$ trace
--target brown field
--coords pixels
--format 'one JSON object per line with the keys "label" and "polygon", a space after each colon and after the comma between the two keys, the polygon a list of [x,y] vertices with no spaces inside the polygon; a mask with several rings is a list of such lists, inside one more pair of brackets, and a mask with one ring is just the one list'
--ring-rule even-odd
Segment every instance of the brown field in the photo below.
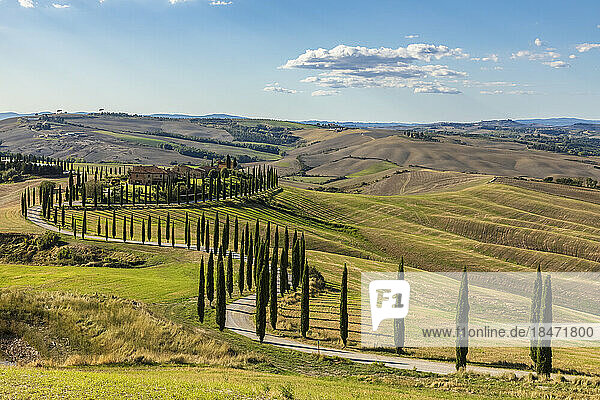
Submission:
{"label": "brown field", "polygon": [[[409,139],[393,131],[381,130],[372,130],[364,132],[347,131],[346,134],[324,139],[305,147],[300,147],[290,151],[290,155],[301,157],[305,164],[314,169],[351,156],[357,158],[371,158],[390,161],[404,167],[417,166],[436,170],[508,176],[528,176],[540,178],[553,175],[595,177],[600,178],[600,170],[580,161],[586,159],[577,157],[527,149],[524,145],[519,145],[512,142],[493,141],[485,139],[470,139],[463,144],[456,144],[454,139],[441,136],[441,142],[431,142]],[[330,174],[322,171],[326,176]]]}

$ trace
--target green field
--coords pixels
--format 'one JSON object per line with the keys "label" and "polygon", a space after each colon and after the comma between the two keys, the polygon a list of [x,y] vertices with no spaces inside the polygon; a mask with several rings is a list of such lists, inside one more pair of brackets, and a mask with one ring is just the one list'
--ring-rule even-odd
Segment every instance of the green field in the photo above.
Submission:
{"label": "green field", "polygon": [[346,177],[352,178],[357,177],[361,177],[389,170],[398,167],[398,165],[387,161],[382,161],[376,163],[372,165],[367,168],[355,173],[349,175]]}
{"label": "green field", "polygon": [[[236,216],[242,228],[248,221],[251,232],[258,217],[262,233],[267,221],[280,228],[280,244],[284,226],[304,232],[307,240],[308,261],[322,273],[327,283],[326,290],[311,300],[311,328],[307,341],[340,347],[337,331],[337,318],[340,272],[344,263],[349,265],[350,347],[358,344],[360,271],[393,271],[402,255],[409,267],[433,271],[461,269],[464,264],[472,270],[531,270],[540,262],[549,270],[595,270],[599,263],[600,205],[501,184],[482,184],[458,191],[423,195],[383,197],[328,193],[286,188],[280,193],[248,202],[232,201],[176,207],[139,206],[117,209],[117,236],[121,235],[122,219],[134,216],[135,239],[140,240],[140,222],[152,216],[154,241],[158,216],[164,221],[168,212],[175,222],[177,243],[182,243],[185,214],[189,215],[193,238],[197,219],[204,213],[210,222],[211,234],[217,210],[222,225],[227,214],[232,224]],[[85,241],[109,249],[126,249],[147,258],[146,267],[129,269],[0,264],[0,285],[6,288],[4,292],[35,289],[42,300],[47,293],[72,293],[90,303],[96,294],[143,303],[159,320],[158,328],[172,321],[194,334],[200,326],[195,315],[198,263],[204,252],[169,248],[163,235],[163,247]],[[435,378],[417,374],[413,376],[372,366],[360,366],[262,346],[233,334],[216,332],[213,311],[208,309],[204,337],[230,345],[236,362],[244,369],[232,372],[225,399],[247,394],[248,398],[284,398],[280,387],[266,382],[278,377],[258,371],[344,376],[381,376],[375,384],[336,378],[310,378],[294,375],[289,380],[295,398],[305,398],[309,392],[334,400],[338,394],[317,389],[329,385],[356,385],[358,396],[365,391],[364,398],[376,398],[379,389],[388,395],[393,381],[397,397],[445,398],[455,391],[474,394],[476,398],[485,398],[499,392],[509,397],[527,396],[538,389],[523,380],[510,383],[503,379],[455,378]],[[38,379],[39,369],[6,368],[1,370],[6,383],[16,379],[27,382],[18,394],[24,398],[39,393],[56,396],[54,390],[76,390],[78,380],[68,378],[70,373],[93,386],[97,380],[108,379],[111,383],[106,396],[127,392],[127,374],[142,374],[157,385],[168,381],[167,390],[202,397],[204,388],[213,388],[211,376],[219,374],[214,368],[194,369],[192,375],[182,378],[182,368],[136,368],[136,370],[96,369],[52,369],[44,373],[48,378]],[[554,365],[558,372],[599,375],[600,353],[595,349],[555,349]],[[503,365],[515,368],[527,368],[530,363],[527,349],[471,349],[468,362],[486,365]],[[13,193],[18,184],[0,191],[0,212],[8,217],[8,226],[2,231],[42,231],[18,216],[18,194]],[[298,304],[291,295],[281,300],[277,334],[298,338]],[[452,361],[455,349],[409,349],[408,356]],[[95,234],[97,219],[112,221],[112,210],[91,210],[87,212],[89,234]],[[127,361],[126,342],[101,359]],[[183,360],[186,351],[184,347],[176,351],[152,353],[149,359],[170,360],[178,353]],[[92,313],[90,319],[112,331],[114,327]],[[81,225],[82,210],[67,210],[67,221],[73,215]],[[561,397],[561,384],[549,384],[547,389]],[[82,343],[95,343],[93,336],[83,336]],[[74,244],[83,242],[64,235],[64,240]],[[153,392],[139,391],[141,398],[151,397]],[[446,387],[442,390],[430,391],[422,387]],[[74,322],[74,326],[86,327],[87,321]],[[252,375],[260,385],[243,378]],[[594,394],[595,383],[585,385]],[[236,287],[233,299],[240,295]],[[249,362],[255,356],[259,362]]]}
{"label": "green field", "polygon": [[[321,271],[329,284],[327,293],[315,300],[315,322],[312,326],[312,340],[323,340],[333,345],[340,345],[337,334],[337,289],[343,264],[347,262],[350,268],[351,344],[355,345],[359,342],[358,311],[360,270],[392,271],[402,256],[410,267],[432,271],[459,270],[465,265],[471,270],[504,271],[533,270],[540,262],[545,270],[568,271],[597,270],[600,265],[600,219],[596,217],[600,206],[501,184],[482,184],[458,191],[414,196],[383,197],[327,193],[288,188],[271,199],[252,203],[229,202],[215,207],[163,208],[138,208],[117,211],[117,237],[121,231],[123,216],[128,220],[134,215],[135,237],[139,241],[141,220],[151,215],[164,221],[168,212],[176,224],[177,243],[183,243],[185,212],[189,216],[195,238],[195,221],[204,213],[213,229],[215,214],[219,212],[221,225],[228,214],[232,222],[237,216],[241,227],[248,223],[252,232],[257,217],[263,233],[267,223],[305,232],[310,256],[309,261]],[[554,366],[562,370],[600,373],[596,366],[600,355],[591,356],[587,350],[559,349]],[[510,360],[514,367],[525,367],[531,364],[526,351],[511,349],[496,351],[475,348],[469,357],[472,362],[500,364]],[[279,333],[297,337],[298,302],[281,306],[283,330]],[[453,349],[425,349],[411,352],[416,356],[452,360]],[[87,212],[93,228],[98,217],[111,220],[112,211]],[[78,209],[74,214],[80,222],[83,213]]]}

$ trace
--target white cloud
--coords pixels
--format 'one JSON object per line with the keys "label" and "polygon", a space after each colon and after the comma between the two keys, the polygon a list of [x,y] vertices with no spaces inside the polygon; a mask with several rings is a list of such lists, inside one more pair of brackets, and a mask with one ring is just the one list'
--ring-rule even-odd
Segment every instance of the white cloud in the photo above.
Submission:
{"label": "white cloud", "polygon": [[397,49],[385,48],[371,48],[356,46],[339,45],[330,50],[321,48],[313,50],[309,50],[295,59],[289,60],[279,68],[284,69],[298,68],[307,69],[329,69],[362,68],[383,65],[392,65],[400,63],[406,64],[418,61],[424,61],[428,62],[432,59],[440,59],[444,57],[450,57],[463,58],[467,56],[460,47],[452,49],[442,45],[438,46],[427,44],[412,44]]}
{"label": "white cloud", "polygon": [[468,74],[452,69],[445,65],[427,64],[421,66],[422,62],[428,62],[445,57],[464,58],[469,56],[459,48],[422,44],[413,44],[399,49],[355,47],[340,45],[329,50],[325,49],[308,50],[296,58],[287,61],[280,69],[290,69],[294,68],[323,71],[317,75],[305,78],[301,82],[314,84],[321,87],[333,89],[346,88],[410,88],[416,93],[441,93],[456,94],[461,92],[457,89],[448,87],[439,79],[463,78]]}
{"label": "white cloud", "polygon": [[577,51],[581,53],[586,52],[595,48],[600,48],[600,43],[584,43],[576,46]]}
{"label": "white cloud", "polygon": [[546,51],[539,53],[532,52],[528,50],[521,50],[511,55],[511,59],[526,58],[532,61],[546,60],[560,58],[561,56],[560,54],[554,51]]}
{"label": "white cloud", "polygon": [[569,57],[569,59],[575,59],[578,57],[574,54],[570,54]]}
{"label": "white cloud", "polygon": [[51,5],[55,8],[60,9],[65,9],[70,8],[70,5],[68,4],[60,4],[54,3]]}
{"label": "white cloud", "polygon": [[267,84],[263,89],[263,91],[270,92],[280,93],[289,94],[294,94],[298,93],[298,91],[293,89],[289,89],[281,87],[278,82],[273,82],[275,83]]}
{"label": "white cloud", "polygon": [[510,95],[533,95],[537,94],[537,93],[533,91],[519,90],[503,91],[505,90],[484,90],[479,92],[481,93],[479,94],[490,95],[501,95],[505,94]]}
{"label": "white cloud", "polygon": [[504,94],[504,91],[502,90],[495,90],[491,91],[487,90],[483,90],[479,92],[481,93],[479,94],[489,95],[493,95]]}
{"label": "white cloud", "polygon": [[414,93],[418,93],[441,94],[458,94],[462,93],[458,89],[446,87],[446,86],[434,84],[430,85],[425,83],[424,85],[416,86],[414,89]]}
{"label": "white cloud", "polygon": [[410,35],[405,35],[405,38],[408,39],[412,39],[419,38],[420,35],[418,34],[408,34]]}
{"label": "white cloud", "polygon": [[18,0],[19,3],[21,7],[28,8],[34,8],[35,6],[33,0]]}
{"label": "white cloud", "polygon": [[210,3],[210,5],[217,6],[225,6],[233,4],[232,1],[213,0],[212,0]]}
{"label": "white cloud", "polygon": [[311,96],[315,97],[334,96],[339,94],[340,92],[337,90],[316,90],[311,93]]}
{"label": "white cloud", "polygon": [[470,59],[473,61],[485,61],[483,62],[489,61],[498,62],[499,60],[499,58],[497,54],[491,54],[491,55],[484,57],[474,57]]}
{"label": "white cloud", "polygon": [[561,60],[556,60],[558,61],[553,61],[543,62],[543,64],[554,68],[565,68],[570,67],[570,64],[567,63]]}
{"label": "white cloud", "polygon": [[540,38],[536,38],[534,42],[534,43],[537,47],[541,47],[544,44]]}

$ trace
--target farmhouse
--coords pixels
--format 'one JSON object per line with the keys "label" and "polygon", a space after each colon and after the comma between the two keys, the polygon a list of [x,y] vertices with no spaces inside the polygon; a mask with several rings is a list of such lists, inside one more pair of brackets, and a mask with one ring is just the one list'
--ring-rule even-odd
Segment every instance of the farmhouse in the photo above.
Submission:
{"label": "farmhouse", "polygon": [[179,178],[183,179],[189,177],[193,179],[200,179],[208,172],[203,168],[192,168],[188,166],[182,165],[177,165],[170,170]]}
{"label": "farmhouse", "polygon": [[134,166],[129,172],[129,182],[136,184],[154,184],[162,182],[166,180],[169,177],[175,176],[173,172],[156,166]]}

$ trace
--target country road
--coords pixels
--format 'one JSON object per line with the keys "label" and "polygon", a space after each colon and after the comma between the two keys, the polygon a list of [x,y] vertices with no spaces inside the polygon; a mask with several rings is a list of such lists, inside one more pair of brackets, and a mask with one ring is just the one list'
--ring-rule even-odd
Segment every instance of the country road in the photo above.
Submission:
{"label": "country road", "polygon": [[[389,367],[441,374],[449,374],[455,372],[454,363],[434,361],[405,357],[380,355],[355,351],[322,347],[304,343],[292,339],[266,334],[263,343],[291,350],[342,358],[361,363],[382,363]],[[234,301],[227,305],[226,328],[236,333],[258,342],[254,323],[255,295],[253,294]],[[528,371],[468,365],[468,371],[484,374],[499,375],[506,373],[514,373],[519,377],[526,375]],[[46,222],[41,216],[41,206],[36,206],[28,209],[27,219],[41,227],[56,232],[60,232],[55,226]],[[101,241],[106,241],[105,237],[86,235],[86,239]],[[122,239],[109,237],[108,242],[114,242],[123,243]],[[158,246],[158,242],[150,242],[146,241],[143,245]],[[142,242],[128,240],[125,244],[142,244]],[[186,248],[185,244],[176,244],[176,248]],[[63,234],[73,234],[69,231],[61,230]],[[163,243],[163,247],[171,247],[171,244]],[[234,258],[240,259],[238,254],[234,254]],[[195,245],[189,248],[195,250]]]}
{"label": "country road", "polygon": [[[389,367],[441,374],[448,374],[456,372],[454,363],[433,361],[405,357],[380,355],[355,351],[322,347],[299,342],[295,340],[269,334],[265,334],[263,343],[291,350],[334,357],[338,357],[361,363],[382,363]],[[255,333],[254,317],[255,295],[251,294],[227,305],[226,325],[227,329],[256,341],[260,340]],[[518,377],[526,375],[528,371],[475,366],[469,365],[467,371],[483,374],[488,374],[497,376],[506,373],[514,373]]]}

